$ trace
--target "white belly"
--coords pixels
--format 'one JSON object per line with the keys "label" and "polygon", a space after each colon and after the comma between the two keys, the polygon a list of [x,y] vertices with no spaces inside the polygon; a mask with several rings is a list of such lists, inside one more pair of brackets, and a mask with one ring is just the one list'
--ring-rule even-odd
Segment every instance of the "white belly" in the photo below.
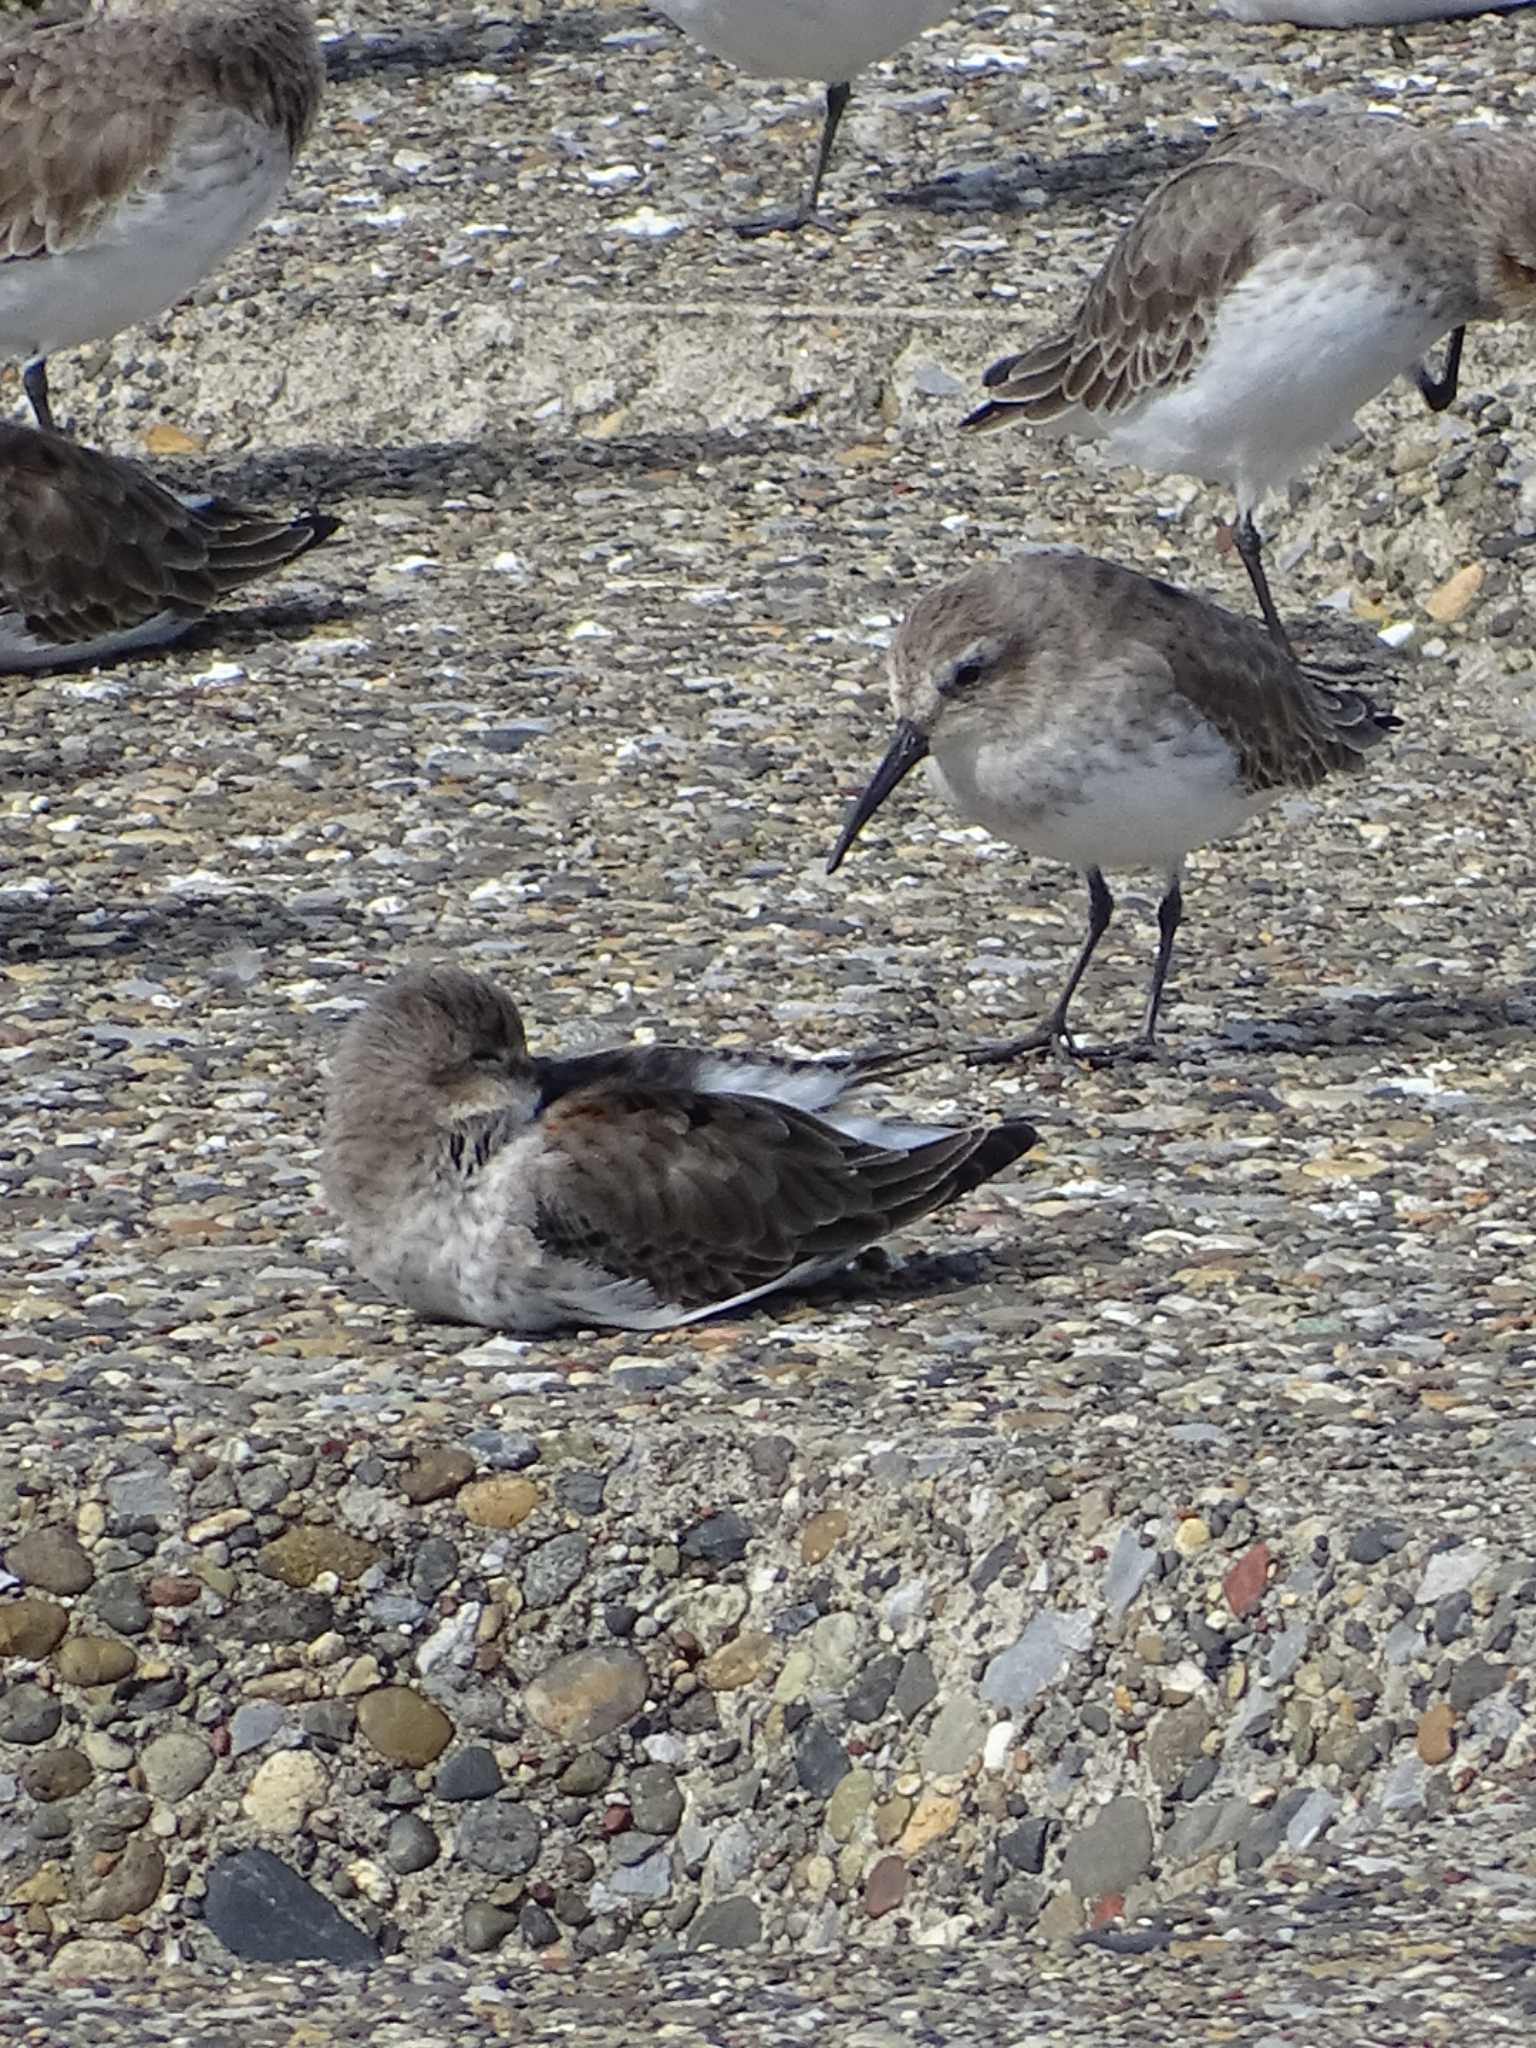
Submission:
{"label": "white belly", "polygon": [[1394,25],[1466,17],[1486,12],[1510,11],[1528,4],[1530,0],[1218,0],[1224,12],[1242,22],[1337,27]]}
{"label": "white belly", "polygon": [[706,48],[753,75],[801,79],[827,83],[844,82],[865,67],[889,55],[952,12],[957,0],[656,0],[661,10]]}
{"label": "white belly", "polygon": [[1187,474],[1229,486],[1247,511],[1294,476],[1319,452],[1348,434],[1356,410],[1414,364],[1451,323],[1421,300],[1411,298],[1361,260],[1320,274],[1272,257],[1259,265],[1234,289],[1215,326],[1208,349],[1190,379],[1115,418],[1083,422],[1112,457],[1163,474]]}
{"label": "white belly", "polygon": [[1241,786],[1233,752],[1207,727],[1192,732],[1169,729],[1140,735],[1133,750],[1107,728],[1094,740],[1071,734],[945,750],[929,760],[931,778],[965,819],[1034,854],[1079,868],[1176,870],[1193,848],[1238,832],[1263,804]]}
{"label": "white belly", "polygon": [[153,319],[195,287],[271,209],[285,184],[290,161],[285,142],[259,123],[223,112],[186,126],[164,175],[123,202],[91,238],[43,255],[0,263],[0,356],[12,359],[50,354]]}

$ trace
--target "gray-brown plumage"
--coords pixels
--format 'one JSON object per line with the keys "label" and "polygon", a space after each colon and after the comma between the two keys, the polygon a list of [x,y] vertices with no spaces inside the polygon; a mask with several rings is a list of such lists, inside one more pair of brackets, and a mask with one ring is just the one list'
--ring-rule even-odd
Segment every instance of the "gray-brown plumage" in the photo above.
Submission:
{"label": "gray-brown plumage", "polygon": [[[1440,410],[1456,396],[1463,330],[1472,321],[1529,318],[1536,309],[1536,140],[1523,130],[1427,129],[1380,115],[1311,114],[1251,123],[1218,140],[1202,158],[1163,182],[1121,237],[1067,325],[986,372],[991,398],[962,423],[972,431],[1025,422],[1098,438],[1112,457],[1163,473],[1190,473],[1231,487],[1238,499],[1237,542],[1273,637],[1285,638],[1266,580],[1254,516],[1264,497],[1348,431],[1355,411],[1400,373],[1413,370],[1427,403]],[[1419,363],[1427,347],[1446,334],[1452,337],[1443,373],[1434,378]]]}
{"label": "gray-brown plumage", "polygon": [[850,812],[828,863],[833,871],[876,809],[919,761],[928,760],[937,784],[966,819],[1032,852],[1069,862],[1085,874],[1090,890],[1089,930],[1060,998],[1041,1028],[977,1056],[1002,1059],[1049,1046],[1080,1052],[1067,1027],[1069,1005],[1114,909],[1104,869],[1153,867],[1168,879],[1159,908],[1160,942],[1140,1033],[1130,1044],[1084,1054],[1095,1059],[1151,1048],[1182,905],[1180,870],[1191,849],[1234,832],[1283,789],[1309,789],[1331,772],[1351,772],[1398,722],[1361,691],[1301,669],[1254,624],[1159,580],[1092,556],[1041,549],[969,572],[923,596],[903,624],[892,647],[889,691],[898,722],[892,745]]}
{"label": "gray-brown plumage", "polygon": [[0,355],[27,362],[26,385],[40,426],[51,427],[44,359],[50,354],[154,317],[192,288],[273,206],[315,117],[325,74],[311,15],[300,0],[97,0],[82,17],[38,26],[0,45]]}
{"label": "gray-brown plumage", "polygon": [[332,534],[340,522],[315,511],[284,519],[214,496],[179,498],[137,465],[51,434],[0,423],[0,672],[82,665],[174,640],[234,589],[286,564]]}
{"label": "gray-brown plumage", "polygon": [[326,1197],[348,1233],[357,1265],[389,1294],[429,1316],[533,1332],[568,1324],[665,1329],[828,1274],[870,1244],[995,1175],[1036,1141],[1024,1122],[946,1131],[850,1117],[837,1106],[846,1092],[913,1062],[914,1054],[811,1062],[671,1047],[622,1047],[566,1059],[530,1056],[516,1004],[492,981],[444,965],[406,973],[380,991],[346,1029],[330,1073],[324,1166]]}

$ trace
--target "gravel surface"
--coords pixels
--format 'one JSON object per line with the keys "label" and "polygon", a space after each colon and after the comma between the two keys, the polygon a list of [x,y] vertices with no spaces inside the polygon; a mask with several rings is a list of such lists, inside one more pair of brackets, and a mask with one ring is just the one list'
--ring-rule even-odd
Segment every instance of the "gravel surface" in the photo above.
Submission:
{"label": "gravel surface", "polygon": [[[1536,1647],[1532,974],[1520,907],[1536,881],[1526,782],[1536,729],[1528,335],[1474,330],[1459,405],[1437,420],[1399,388],[1271,519],[1278,592],[1314,641],[1390,639],[1402,730],[1359,780],[1283,805],[1241,842],[1196,857],[1159,1065],[975,1072],[942,1057],[898,1098],[926,1114],[1027,1112],[1045,1138],[1030,1164],[828,1289],[718,1327],[528,1344],[414,1322],[358,1282],[317,1198],[315,1142],[325,1049],[367,984],[411,959],[453,956],[506,977],[546,1046],[646,1033],[813,1049],[1008,1035],[1041,1011],[1079,938],[1080,883],[955,825],[914,783],[829,883],[822,859],[887,730],[877,655],[913,590],[1023,539],[1071,539],[1246,605],[1219,495],[1006,436],[959,444],[951,431],[985,361],[1060,313],[1149,184],[1224,118],[1331,95],[1446,118],[1529,114],[1536,20],[1319,36],[1237,27],[1190,3],[967,9],[866,84],[828,184],[829,231],[744,244],[720,224],[788,195],[812,146],[811,95],[733,75],[637,8],[534,7],[514,22],[407,7],[331,20],[333,93],[281,217],[161,327],[55,364],[56,404],[84,436],[203,483],[342,513],[339,538],[166,659],[8,685],[0,848],[7,1264],[0,1282],[0,1961],[24,2042],[437,2040],[836,2037],[859,2047],[1022,2038],[1403,2044],[1531,2029],[1531,1664]],[[1155,877],[1134,877],[1080,1002],[1094,1039],[1133,1023],[1154,935]]]}

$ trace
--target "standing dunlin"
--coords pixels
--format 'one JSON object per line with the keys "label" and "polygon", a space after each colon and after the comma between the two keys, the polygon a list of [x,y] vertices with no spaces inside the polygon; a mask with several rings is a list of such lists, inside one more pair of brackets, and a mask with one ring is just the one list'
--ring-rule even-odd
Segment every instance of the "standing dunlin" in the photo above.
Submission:
{"label": "standing dunlin", "polygon": [[1273,638],[1287,645],[1264,571],[1255,511],[1319,451],[1348,433],[1356,409],[1406,370],[1442,335],[1452,337],[1443,375],[1415,371],[1424,400],[1438,411],[1456,396],[1463,329],[1471,321],[1525,318],[1536,312],[1536,138],[1522,132],[1472,128],[1431,131],[1388,116],[1315,114],[1251,124],[1218,141],[1204,157],[1165,181],[1121,238],[1068,326],[986,372],[993,397],[962,423],[969,429],[1028,423],[1099,438],[1112,459],[1225,484],[1237,497],[1236,543]]}
{"label": "standing dunlin", "polygon": [[314,511],[284,520],[214,496],[177,497],[137,465],[16,424],[0,423],[0,673],[84,665],[172,641],[195,625],[223,595],[294,558],[335,532],[338,521]]}
{"label": "standing dunlin", "polygon": [[837,1105],[851,1088],[914,1063],[915,1054],[814,1062],[666,1047],[623,1047],[563,1059],[529,1055],[517,1006],[494,982],[444,965],[406,973],[378,993],[346,1030],[331,1071],[324,1169],[325,1190],[362,1270],[387,1292],[425,1315],[535,1333],[568,1324],[654,1330],[683,1324],[825,1276],[886,1235],[981,1184],[1029,1150],[1036,1134],[1025,1122],[946,1130],[849,1118]]}
{"label": "standing dunlin", "polygon": [[[1151,1049],[1182,905],[1180,875],[1189,851],[1232,833],[1281,791],[1310,788],[1332,770],[1352,770],[1398,721],[1355,690],[1328,685],[1299,669],[1258,626],[1164,583],[1093,556],[1041,550],[970,572],[922,597],[899,629],[891,652],[890,693],[898,724],[892,744],[847,818],[827,866],[834,871],[865,823],[914,766],[926,757],[939,787],[965,819],[1029,851],[1070,863],[1086,875],[1091,903],[1088,932],[1057,1002],[1040,1029],[972,1057],[1003,1060],[1051,1046],[1097,1061]],[[1160,939],[1140,1033],[1126,1045],[1082,1053],[1067,1028],[1068,1008],[1114,910],[1103,869],[1156,868],[1167,878],[1158,913]]]}
{"label": "standing dunlin", "polygon": [[25,361],[24,384],[39,425],[52,428],[45,361],[49,355],[153,318],[193,288],[273,208],[314,117],[325,75],[312,20],[302,0],[95,0],[83,17],[35,29],[0,47],[0,356]]}
{"label": "standing dunlin", "polygon": [[953,11],[955,0],[655,0],[658,7],[704,47],[753,75],[816,81],[826,86],[825,117],[811,181],[800,204],[789,211],[737,225],[740,233],[752,235],[800,228],[814,219],[821,186],[856,72],[890,55]]}

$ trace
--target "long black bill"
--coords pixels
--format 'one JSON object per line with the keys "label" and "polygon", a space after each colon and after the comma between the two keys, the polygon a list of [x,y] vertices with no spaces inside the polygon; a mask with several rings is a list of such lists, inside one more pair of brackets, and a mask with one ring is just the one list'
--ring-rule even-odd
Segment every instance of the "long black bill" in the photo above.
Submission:
{"label": "long black bill", "polygon": [[827,863],[827,874],[835,872],[862,828],[880,805],[898,785],[929,753],[929,743],[923,732],[912,722],[904,720],[899,723],[888,750],[850,811]]}

